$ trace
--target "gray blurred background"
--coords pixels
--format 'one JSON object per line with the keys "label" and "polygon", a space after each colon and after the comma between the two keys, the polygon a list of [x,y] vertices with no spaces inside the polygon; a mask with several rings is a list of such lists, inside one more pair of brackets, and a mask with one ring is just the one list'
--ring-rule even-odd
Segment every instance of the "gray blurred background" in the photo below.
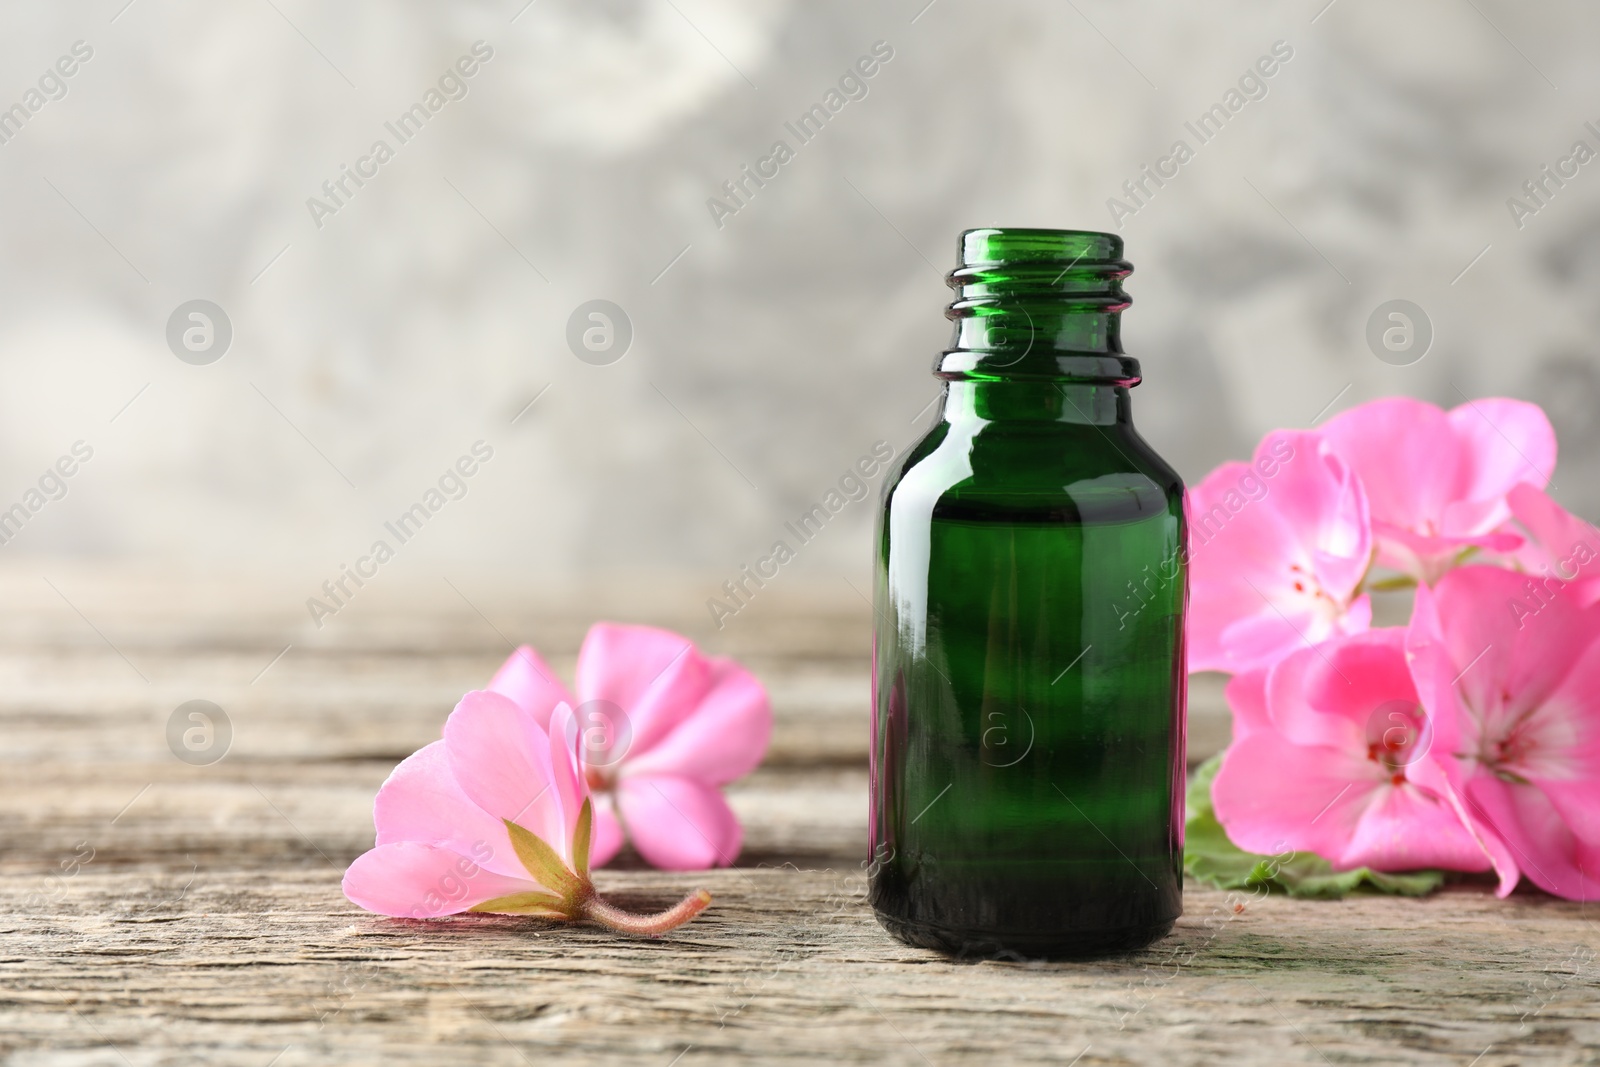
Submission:
{"label": "gray blurred background", "polygon": [[[0,17],[0,108],[20,104],[0,134],[0,509],[17,502],[79,440],[94,454],[1,550],[14,565],[111,565],[271,576],[290,610],[352,564],[478,440],[494,454],[379,573],[508,590],[635,576],[668,577],[698,602],[759,557],[879,439],[904,448],[927,424],[956,232],[979,225],[1120,229],[1135,267],[1124,340],[1147,374],[1134,399],[1138,427],[1192,482],[1275,426],[1301,426],[1379,394],[1406,393],[1451,406],[1470,396],[1511,395],[1546,404],[1562,440],[1556,496],[1581,514],[1600,516],[1596,285],[1600,283],[1600,162],[1584,165],[1536,204],[1520,188],[1584,142],[1600,151],[1594,6],[1482,0],[1183,3],[1167,0],[812,2],[668,0],[314,4],[303,0],[79,0],[59,5],[9,5]],[[778,579],[797,588],[865,582],[874,497],[847,506]],[[1399,297],[1422,307],[1435,335],[1426,357],[1401,367],[1380,361],[1364,339],[1373,309]],[[196,298],[224,309],[233,339],[214,363],[183,362],[168,344],[168,318]],[[599,298],[621,307],[633,334],[624,356],[580,359],[567,340],[575,310]],[[876,43],[891,53],[807,144],[785,126],[820,102]],[[1188,129],[1281,41],[1293,51],[1204,145]],[[1131,214],[1114,220],[1107,201],[1183,138],[1195,155]],[[794,155],[740,206],[721,190],[781,141]],[[372,175],[314,213],[307,200],[358,165]],[[428,121],[403,143],[386,125],[420,102]],[[431,112],[427,92],[481,41],[472,77],[447,78]],[[361,165],[381,138],[394,158]],[[1510,196],[1540,209],[1513,218]]]}

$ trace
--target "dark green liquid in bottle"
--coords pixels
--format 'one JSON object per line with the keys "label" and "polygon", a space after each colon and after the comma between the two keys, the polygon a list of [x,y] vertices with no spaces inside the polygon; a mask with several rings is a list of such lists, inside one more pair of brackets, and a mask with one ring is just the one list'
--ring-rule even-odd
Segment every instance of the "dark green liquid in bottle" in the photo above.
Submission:
{"label": "dark green liquid in bottle", "polygon": [[908,453],[885,487],[877,560],[870,897],[881,924],[904,941],[963,955],[1039,958],[1095,954],[1143,946],[1168,932],[1181,909],[1185,678],[1182,631],[1187,582],[1181,481],[1131,427],[1128,388],[1139,380],[1137,362],[1121,354],[1117,317],[1127,304],[1120,239],[1096,232],[973,230],[962,237],[962,264],[951,276],[956,337],[935,372],[948,383],[940,422]]}

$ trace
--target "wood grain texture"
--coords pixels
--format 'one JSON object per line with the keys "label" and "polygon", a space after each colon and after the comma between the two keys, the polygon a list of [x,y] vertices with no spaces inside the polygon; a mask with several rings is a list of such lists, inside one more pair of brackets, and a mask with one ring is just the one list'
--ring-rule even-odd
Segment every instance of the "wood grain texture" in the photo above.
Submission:
{"label": "wood grain texture", "polygon": [[[1135,956],[1073,964],[959,963],[897,944],[879,929],[864,902],[868,608],[850,590],[775,592],[717,633],[692,592],[582,591],[522,599],[458,581],[471,605],[444,586],[386,588],[318,633],[297,616],[296,591],[235,581],[177,583],[122,573],[50,574],[70,604],[32,571],[0,573],[0,823],[0,1061],[9,1064],[433,1064],[805,1062],[1275,1063],[1581,1063],[1600,1059],[1600,910],[1527,892],[1499,902],[1483,886],[1459,886],[1421,901],[1366,896],[1330,904],[1189,890],[1174,936]],[[628,616],[682,629],[715,650],[743,656],[771,687],[778,723],[768,764],[729,791],[748,833],[739,868],[691,875],[646,871],[630,855],[598,877],[601,891],[635,907],[661,906],[702,884],[717,898],[704,917],[660,940],[625,940],[598,930],[479,915],[420,923],[374,918],[347,904],[337,886],[345,863],[371,844],[370,798],[395,761],[432,737],[459,693],[482,684],[516,639],[536,642],[565,675],[590,618]],[[165,720],[177,704],[198,697],[222,704],[235,728],[227,758],[204,768],[181,764],[166,749]],[[1215,679],[1195,688],[1191,761],[1226,743],[1226,719]]]}

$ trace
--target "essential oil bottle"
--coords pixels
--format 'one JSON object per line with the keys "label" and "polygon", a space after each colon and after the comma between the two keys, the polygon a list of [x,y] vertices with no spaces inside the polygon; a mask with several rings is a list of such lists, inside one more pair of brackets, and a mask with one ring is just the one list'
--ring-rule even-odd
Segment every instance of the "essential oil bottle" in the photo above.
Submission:
{"label": "essential oil bottle", "polygon": [[938,420],[886,478],[876,544],[870,899],[881,925],[903,941],[963,956],[1057,959],[1135,949],[1165,935],[1181,912],[1186,689],[1184,619],[1188,591],[1182,480],[1137,433],[1130,418],[1130,388],[1140,381],[1139,364],[1121,351],[1120,316],[1130,303],[1121,286],[1131,269],[1118,236],[1095,232],[1005,228],[969,230],[960,236],[959,265],[951,274],[953,339],[934,371],[946,383]]}

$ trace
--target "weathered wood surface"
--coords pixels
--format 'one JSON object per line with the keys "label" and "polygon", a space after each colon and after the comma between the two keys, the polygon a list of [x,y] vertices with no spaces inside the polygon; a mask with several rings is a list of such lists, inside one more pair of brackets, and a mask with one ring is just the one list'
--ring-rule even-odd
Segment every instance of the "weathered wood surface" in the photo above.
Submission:
{"label": "weathered wood surface", "polygon": [[[773,590],[719,633],[710,631],[702,590],[627,589],[514,599],[488,578],[376,590],[316,632],[304,622],[299,588],[77,572],[0,571],[0,875],[0,1062],[11,1064],[545,1063],[550,1061],[679,1064],[744,1061],[1149,1063],[1574,1063],[1600,1060],[1600,966],[1593,908],[1526,893],[1498,902],[1482,887],[1460,887],[1421,901],[1364,897],[1338,903],[1238,899],[1190,886],[1178,931],[1147,953],[1082,964],[955,963],[889,940],[863,903],[867,606],[854,595]],[[683,629],[715,650],[743,656],[771,687],[779,722],[769,763],[730,792],[748,832],[739,868],[688,876],[625,867],[601,873],[601,890],[646,906],[704,884],[717,899],[702,919],[656,942],[488,916],[421,923],[378,919],[348,905],[337,888],[342,866],[371,843],[370,797],[395,761],[432,737],[459,692],[482,684],[516,639],[537,643],[566,674],[588,620],[628,617]],[[228,757],[206,768],[180,764],[165,747],[165,719],[177,704],[198,697],[224,706],[236,731]],[[1196,689],[1191,759],[1227,739],[1214,683]]]}

